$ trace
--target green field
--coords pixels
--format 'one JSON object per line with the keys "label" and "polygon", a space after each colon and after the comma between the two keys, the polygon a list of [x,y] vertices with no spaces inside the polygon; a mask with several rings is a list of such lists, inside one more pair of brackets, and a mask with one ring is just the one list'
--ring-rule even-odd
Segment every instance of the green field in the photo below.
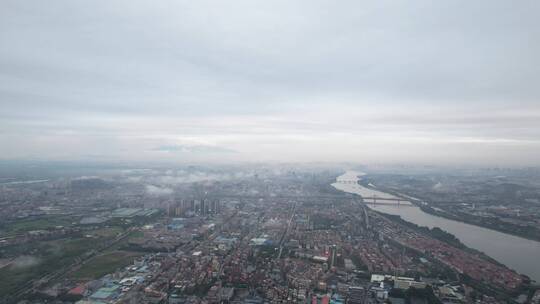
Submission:
{"label": "green field", "polygon": [[82,238],[76,239],[69,239],[29,243],[3,248],[0,252],[3,255],[22,255],[33,260],[35,262],[18,265],[12,265],[2,268],[0,278],[0,298],[4,295],[8,294],[17,288],[30,280],[37,278],[61,268],[73,262],[76,257],[94,248],[95,248],[95,240]]}
{"label": "green field", "polygon": [[123,232],[125,230],[121,227],[115,226],[111,227],[106,227],[97,229],[92,231],[91,234],[100,237],[114,237]]}
{"label": "green field", "polygon": [[[0,298],[13,292],[24,285],[55,271],[72,264],[75,260],[96,249],[96,245],[115,238],[132,224],[120,222],[119,225],[112,225],[102,226],[97,229],[84,231],[81,233],[92,237],[84,237],[79,233],[63,239],[35,241],[0,248],[0,259],[10,259],[17,258],[16,262],[4,267],[0,271]],[[105,254],[93,258],[71,276],[78,279],[99,277],[105,274],[112,272],[116,269],[130,264],[136,256],[143,254],[122,250],[130,239],[141,237],[143,232],[131,231],[128,237],[109,248]],[[78,218],[59,216],[53,216],[37,219],[25,219],[14,222],[0,224],[0,235],[18,234],[27,231],[48,229],[57,226],[73,226],[72,222],[78,222]]]}
{"label": "green field", "polygon": [[[80,237],[43,241],[37,241],[9,246],[0,249],[0,258],[22,257],[25,259],[32,261],[32,263],[19,263],[4,267],[0,271],[0,299],[4,295],[11,293],[19,287],[32,280],[71,264],[75,261],[75,259],[96,248],[96,244],[115,237],[125,229],[118,227],[105,227],[96,230],[85,232],[85,234],[93,235],[93,238]],[[15,229],[27,229],[46,226],[41,220],[37,221],[24,221],[12,226]],[[101,268],[104,269],[113,263],[121,263],[113,259],[119,256],[113,254],[108,262],[106,258]],[[47,225],[57,225],[66,219],[57,219],[52,223],[47,223]],[[127,260],[132,261],[130,254],[124,254]]]}
{"label": "green field", "polygon": [[72,278],[77,279],[95,279],[107,274],[113,272],[117,269],[127,266],[131,264],[135,258],[142,255],[142,253],[131,252],[127,251],[112,251],[114,252],[109,252],[91,259],[84,265],[78,270],[71,275]]}
{"label": "green field", "polygon": [[16,221],[17,222],[6,223],[0,226],[0,230],[4,232],[3,234],[9,235],[24,232],[35,230],[44,230],[58,226],[66,226],[64,227],[72,226],[72,222],[78,222],[78,218],[69,217],[61,216],[53,216],[49,217],[46,217],[34,219],[28,219]]}
{"label": "green field", "polygon": [[140,231],[134,231],[130,232],[130,233],[128,237],[129,239],[133,239],[142,238],[144,235],[144,233]]}

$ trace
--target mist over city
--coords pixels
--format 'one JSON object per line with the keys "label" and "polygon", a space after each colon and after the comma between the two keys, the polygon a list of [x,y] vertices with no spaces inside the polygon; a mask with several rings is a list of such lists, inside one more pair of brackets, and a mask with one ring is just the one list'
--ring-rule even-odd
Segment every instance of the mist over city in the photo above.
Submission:
{"label": "mist over city", "polygon": [[114,303],[193,304],[355,304],[540,303],[540,2],[534,1],[238,1],[67,1],[5,1],[0,2],[0,304],[110,304]]}

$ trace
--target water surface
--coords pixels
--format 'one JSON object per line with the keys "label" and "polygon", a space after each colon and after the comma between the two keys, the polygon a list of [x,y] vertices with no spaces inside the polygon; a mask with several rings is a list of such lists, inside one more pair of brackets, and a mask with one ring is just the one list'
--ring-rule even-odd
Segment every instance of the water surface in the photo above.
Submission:
{"label": "water surface", "polygon": [[[371,209],[386,213],[400,216],[405,220],[421,226],[426,226],[431,228],[438,227],[456,236],[461,242],[470,247],[483,252],[500,262],[520,273],[527,275],[532,279],[540,283],[540,242],[535,241],[507,234],[490,229],[451,220],[426,213],[416,206],[390,205],[377,205],[367,204]],[[358,184],[358,176],[365,175],[361,172],[349,171],[338,177],[336,182],[332,185],[338,189],[350,193],[358,194],[362,196],[372,197],[374,190],[366,188]],[[382,197],[393,197],[392,195],[377,190],[377,195],[382,195]]]}

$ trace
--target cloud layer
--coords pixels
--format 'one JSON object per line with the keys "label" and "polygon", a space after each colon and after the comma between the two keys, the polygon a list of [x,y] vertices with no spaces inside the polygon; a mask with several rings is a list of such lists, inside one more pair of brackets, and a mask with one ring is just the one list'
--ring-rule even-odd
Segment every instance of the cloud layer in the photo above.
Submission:
{"label": "cloud layer", "polygon": [[540,63],[540,22],[537,17],[539,1],[419,1],[398,3],[393,1],[246,1],[225,2],[213,1],[113,1],[87,3],[70,1],[24,2],[7,0],[0,4],[0,127],[1,158],[209,161],[321,161],[475,163],[499,165],[537,165],[540,145]]}

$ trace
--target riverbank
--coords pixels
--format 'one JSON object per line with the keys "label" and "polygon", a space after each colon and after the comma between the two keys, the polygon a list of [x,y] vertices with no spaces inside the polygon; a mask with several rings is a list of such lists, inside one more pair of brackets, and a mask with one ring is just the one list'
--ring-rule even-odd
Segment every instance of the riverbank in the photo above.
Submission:
{"label": "riverbank", "polygon": [[[540,282],[540,265],[537,261],[537,258],[540,254],[540,242],[535,241],[504,233],[494,230],[449,219],[431,214],[422,210],[416,205],[409,206],[397,205],[377,205],[367,204],[370,209],[387,214],[398,215],[405,221],[430,228],[438,227],[443,230],[457,237],[462,243],[468,247],[484,253],[490,257],[516,271],[525,274],[533,280]],[[372,190],[364,187],[358,183],[358,177],[353,172],[349,172],[339,177],[335,185],[342,191],[349,193],[358,194],[365,193]],[[411,202],[411,197],[406,199]],[[379,188],[377,191],[382,192]]]}
{"label": "riverbank", "polygon": [[411,222],[409,222],[401,218],[400,216],[387,214],[381,212],[375,211],[383,216],[401,224],[414,230],[422,233],[440,241],[448,244],[459,249],[463,250],[475,255],[480,256],[484,259],[490,262],[498,265],[503,267],[510,268],[506,265],[505,265],[494,259],[485,253],[465,245],[454,235],[437,227],[430,228],[425,226],[420,226]]}
{"label": "riverbank", "polygon": [[507,234],[515,236],[534,241],[540,242],[540,236],[535,237],[530,235],[520,233],[516,233],[515,230],[505,229],[500,226],[487,224],[470,219],[464,215],[460,216],[451,214],[446,212],[442,212],[438,211],[432,207],[427,203],[426,205],[420,204],[416,205],[423,211],[432,215],[468,224],[489,229],[501,232]]}
{"label": "riverbank", "polygon": [[[532,235],[524,233],[519,233],[519,227],[505,228],[508,224],[504,223],[490,224],[481,221],[477,221],[465,214],[456,215],[446,212],[437,210],[428,203],[424,201],[396,191],[382,187],[383,188],[373,188],[369,182],[362,182],[359,180],[360,185],[365,188],[388,193],[394,196],[402,198],[410,202],[418,207],[426,213],[439,217],[445,218],[454,221],[456,221],[475,226],[484,228],[519,237],[533,241],[540,242],[540,235]],[[507,225],[505,226],[499,226],[501,225]]]}
{"label": "riverbank", "polygon": [[[390,238],[384,238],[396,243],[400,246],[419,253],[423,257],[432,262],[448,268],[450,272],[456,275],[456,280],[464,282],[475,289],[485,294],[496,295],[497,298],[506,300],[510,303],[514,303],[513,298],[522,293],[527,293],[531,290],[530,279],[523,275],[518,275],[523,278],[520,284],[506,290],[506,283],[498,286],[478,278],[473,278],[475,272],[470,270],[464,272],[460,271],[460,267],[456,267],[449,261],[436,255],[429,253],[430,249],[414,247],[409,243]],[[447,244],[471,255],[463,258],[472,259],[478,258],[478,262],[482,260],[486,261],[500,267],[501,271],[511,271],[508,267],[504,265],[484,254],[463,244],[454,236],[437,227],[433,228],[421,227],[413,223],[403,220],[400,216],[387,214],[380,212],[371,210],[370,212],[388,220],[393,223],[400,225],[405,229],[410,229],[420,234]]]}

